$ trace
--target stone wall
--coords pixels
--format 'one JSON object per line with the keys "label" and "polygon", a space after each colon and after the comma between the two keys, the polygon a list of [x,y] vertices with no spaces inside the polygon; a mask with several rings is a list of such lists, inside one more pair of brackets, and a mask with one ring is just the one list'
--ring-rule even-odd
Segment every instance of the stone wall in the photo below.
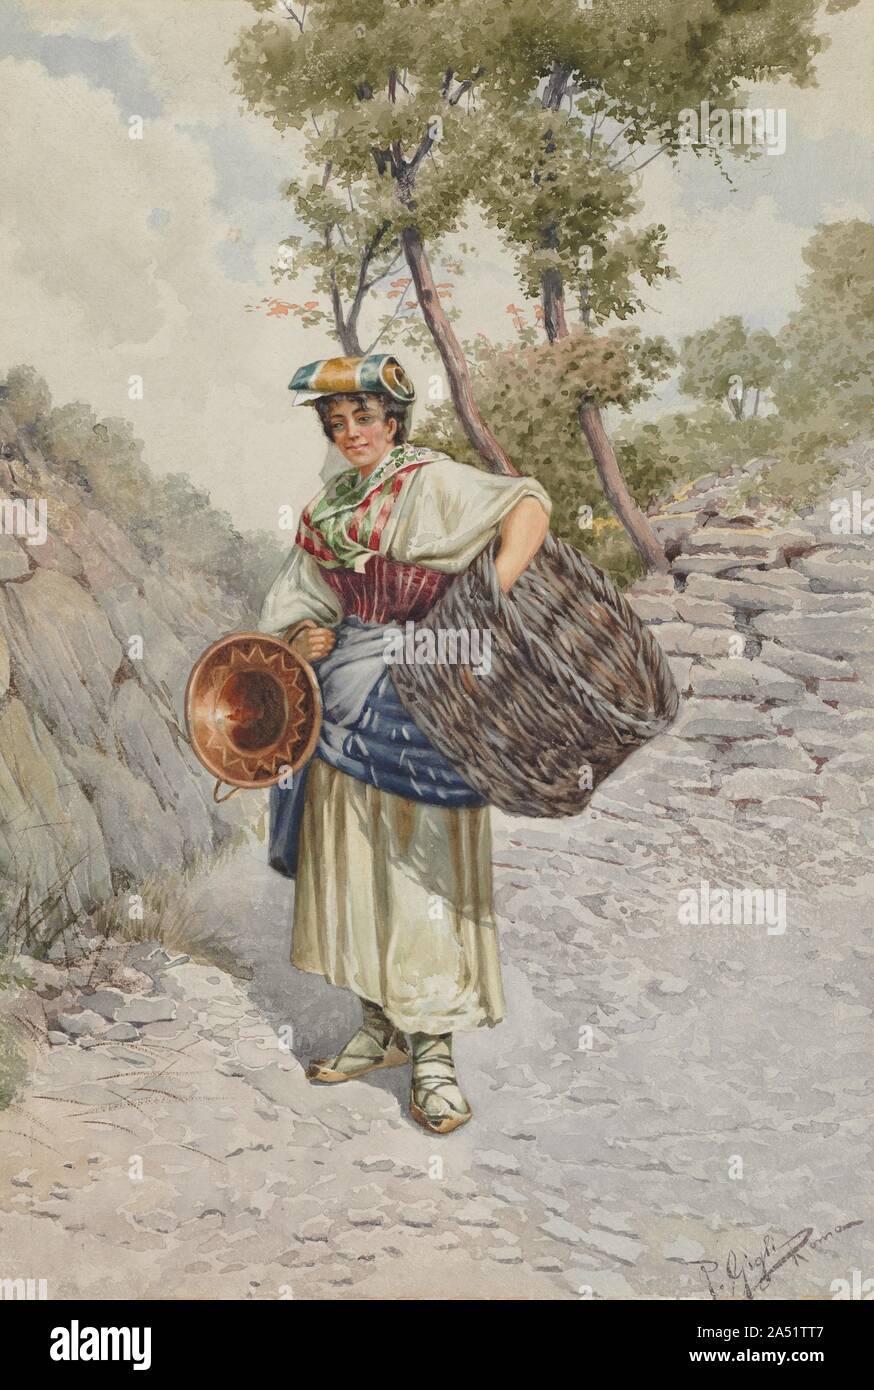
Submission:
{"label": "stone wall", "polygon": [[803,820],[821,821],[821,811],[848,819],[853,840],[858,835],[857,812],[874,804],[864,783],[874,770],[874,714],[870,681],[874,656],[872,537],[862,534],[839,534],[833,528],[832,499],[874,496],[874,445],[859,446],[845,453],[840,474],[821,501],[787,523],[785,514],[750,497],[744,503],[732,500],[768,463],[761,459],[724,478],[705,477],[650,519],[673,553],[672,575],[641,580],[628,595],[634,609],[649,624],[668,655],[684,701],[679,718],[662,744],[680,741],[716,774],[704,798],[734,805],[756,819],[784,826]]}

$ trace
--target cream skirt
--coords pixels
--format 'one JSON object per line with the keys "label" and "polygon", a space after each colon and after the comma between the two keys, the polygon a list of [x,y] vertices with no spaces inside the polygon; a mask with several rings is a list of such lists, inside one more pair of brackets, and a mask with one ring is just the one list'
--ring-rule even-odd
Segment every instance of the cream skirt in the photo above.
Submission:
{"label": "cream skirt", "polygon": [[490,808],[441,808],[378,790],[335,769],[316,756],[309,770],[302,821],[294,909],[291,963],[379,1004],[400,1031],[434,1034],[497,1024],[505,1009],[492,900]]}

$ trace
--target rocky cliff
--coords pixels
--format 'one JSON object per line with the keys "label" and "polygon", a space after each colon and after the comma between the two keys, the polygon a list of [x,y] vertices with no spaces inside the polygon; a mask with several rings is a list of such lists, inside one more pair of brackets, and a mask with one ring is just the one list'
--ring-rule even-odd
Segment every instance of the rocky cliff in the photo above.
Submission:
{"label": "rocky cliff", "polygon": [[[185,683],[193,660],[221,633],[248,625],[251,618],[238,602],[196,573],[146,560],[120,529],[84,502],[81,493],[61,479],[7,412],[0,408],[0,503],[5,503],[0,538],[0,882],[4,881],[6,910],[26,891],[31,905],[53,896],[57,886],[67,912],[86,912],[116,892],[134,890],[148,875],[180,869],[223,842],[251,809],[236,799],[224,808],[212,803],[212,781],[194,758],[180,724]],[[28,543],[21,506],[27,499],[46,506],[45,542]]]}

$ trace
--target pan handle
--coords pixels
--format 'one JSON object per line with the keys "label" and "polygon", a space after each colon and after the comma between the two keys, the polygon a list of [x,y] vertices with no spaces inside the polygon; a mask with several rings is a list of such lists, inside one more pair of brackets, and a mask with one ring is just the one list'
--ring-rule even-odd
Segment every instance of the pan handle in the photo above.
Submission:
{"label": "pan handle", "polygon": [[213,799],[216,804],[220,804],[231,798],[241,788],[237,787],[233,787],[223,796],[218,795],[219,789],[223,784],[220,779],[216,779],[213,789]]}

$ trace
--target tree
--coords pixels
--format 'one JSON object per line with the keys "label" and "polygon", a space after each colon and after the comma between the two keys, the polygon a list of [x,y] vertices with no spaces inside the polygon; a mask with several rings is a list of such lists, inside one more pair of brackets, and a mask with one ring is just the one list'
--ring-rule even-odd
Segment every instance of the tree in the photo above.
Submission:
{"label": "tree", "polygon": [[[370,0],[313,0],[298,11],[286,4],[283,16],[260,20],[244,34],[230,57],[240,89],[250,108],[268,116],[278,129],[301,129],[309,119],[321,120],[320,153],[323,164],[360,188],[367,203],[387,213],[386,238],[397,236],[406,257],[419,305],[446,368],[452,397],[469,437],[485,461],[500,472],[517,472],[482,417],[473,395],[467,363],[443,303],[426,249],[457,225],[475,181],[475,152],[464,132],[469,123],[469,100],[484,68],[474,55],[477,45],[472,6],[420,0],[410,5]],[[446,61],[446,37],[456,36],[461,48],[452,64]],[[257,11],[267,11],[265,0],[249,0]],[[437,159],[445,144],[454,157]],[[455,10],[465,8],[463,25]]]}
{"label": "tree", "polygon": [[[566,282],[575,286],[581,329],[588,332],[610,319],[628,319],[643,304],[639,287],[672,274],[664,259],[665,228],[660,225],[631,230],[626,223],[641,208],[631,169],[621,169],[603,139],[598,138],[594,121],[587,128],[571,101],[569,114],[557,110],[565,96],[575,97],[568,70],[555,64],[538,102],[517,109],[494,103],[487,116],[490,173],[480,192],[487,218],[501,229],[514,254],[517,273],[525,295],[540,298],[540,321],[549,344],[558,344],[572,336],[563,292]],[[602,489],[648,567],[667,569],[664,551],[626,482],[606,430],[595,375],[576,376],[576,430],[582,429],[599,472]],[[591,371],[596,357],[595,336],[586,358]],[[579,451],[570,440],[573,455]]]}
{"label": "tree", "polygon": [[[285,251],[276,272],[279,276],[308,269],[315,272],[315,288],[330,298],[332,323],[343,351],[349,355],[363,355],[359,330],[360,316],[367,296],[376,284],[398,270],[404,256],[393,227],[390,207],[380,207],[373,189],[360,181],[335,174],[334,161],[320,150],[324,142],[317,121],[312,116],[315,138],[309,142],[308,157],[316,165],[323,159],[322,175],[309,181],[292,179],[285,189],[309,235],[287,237],[283,244]],[[308,306],[313,320],[318,317],[315,306]]]}
{"label": "tree", "polygon": [[[640,152],[650,159],[667,150],[676,159],[682,147],[681,112],[684,102],[737,102],[739,81],[784,75],[804,82],[822,45],[810,28],[822,0],[639,0],[601,0],[592,12],[572,0],[439,0],[312,0],[301,8],[282,2],[282,14],[256,22],[231,56],[241,92],[251,108],[269,117],[278,129],[300,128],[313,115],[322,121],[323,159],[347,178],[376,184],[392,198],[390,220],[404,250],[421,309],[447,371],[452,399],[468,439],[488,466],[500,472],[517,471],[477,407],[463,350],[440,301],[426,249],[457,225],[470,198],[487,203],[514,170],[521,170],[520,194],[549,201],[539,217],[523,219],[510,236],[540,258],[539,287],[548,337],[566,336],[565,285],[573,284],[590,323],[593,310],[591,282],[580,259],[577,167],[561,163],[567,125],[579,120],[573,100],[583,94],[591,151],[598,145],[598,178],[587,183],[607,197],[606,226],[615,221],[606,180]],[[666,556],[628,493],[595,399],[582,383],[578,415],[608,496],[648,564],[665,569]],[[509,135],[545,110],[552,119],[532,132],[538,161],[549,166],[534,177]],[[628,254],[646,280],[648,251],[650,280],[658,274],[658,232]],[[496,132],[504,138],[502,160],[495,162]],[[249,0],[263,14],[269,0]],[[597,199],[590,218],[599,227]]]}
{"label": "tree", "polygon": [[874,225],[857,219],[819,226],[802,254],[809,271],[799,290],[800,305],[779,335],[780,349],[787,365],[775,384],[775,401],[780,412],[802,423],[829,416],[835,436],[846,439],[864,429],[869,429],[874,405]]}
{"label": "tree", "polygon": [[[805,83],[822,42],[811,33],[818,0],[798,5],[787,0],[683,0],[641,0],[633,5],[606,0],[587,12],[576,6],[505,4],[506,41],[500,65],[484,85],[493,88],[498,130],[512,122],[516,137],[508,147],[509,158],[489,161],[490,175],[480,195],[514,248],[527,294],[540,293],[546,335],[554,342],[568,334],[566,290],[574,292],[583,324],[590,327],[612,314],[624,318],[641,306],[632,276],[647,286],[668,272],[660,258],[665,228],[648,229],[632,241],[622,224],[633,207],[625,179],[663,153],[676,161],[685,148],[681,124],[684,111],[706,99],[714,106],[740,106],[739,82],[783,75]],[[668,568],[662,547],[629,492],[594,394],[582,387],[578,420],[594,457],[605,490],[643,559],[654,569]],[[726,157],[717,145],[705,150],[721,166]],[[576,145],[576,159],[566,155]]]}
{"label": "tree", "polygon": [[0,399],[19,428],[30,428],[46,417],[51,409],[51,396],[46,382],[30,365],[22,364],[10,368],[5,379],[0,385]]}
{"label": "tree", "polygon": [[726,316],[716,321],[711,327],[683,338],[680,355],[681,373],[679,385],[684,394],[706,402],[721,401],[736,421],[743,420],[749,414],[755,419],[758,415],[762,391],[770,390],[781,368],[783,353],[778,341],[766,330],[749,330],[740,316]]}
{"label": "tree", "polygon": [[[638,330],[628,326],[600,336],[575,328],[553,344],[521,317],[517,306],[508,306],[518,330],[516,343],[498,346],[481,334],[465,345],[478,401],[514,457],[547,488],[553,503],[551,526],[556,536],[578,545],[584,534],[589,557],[622,585],[638,577],[643,570],[637,554],[615,516],[591,459],[579,458],[578,392],[573,383],[585,379],[602,407],[612,406],[624,411],[649,394],[653,382],[666,378],[675,358],[664,339],[643,339]],[[434,406],[417,428],[417,438],[470,464],[478,461],[449,402]],[[644,507],[672,481],[672,471],[651,453],[644,459],[623,460],[623,474],[636,505]]]}

